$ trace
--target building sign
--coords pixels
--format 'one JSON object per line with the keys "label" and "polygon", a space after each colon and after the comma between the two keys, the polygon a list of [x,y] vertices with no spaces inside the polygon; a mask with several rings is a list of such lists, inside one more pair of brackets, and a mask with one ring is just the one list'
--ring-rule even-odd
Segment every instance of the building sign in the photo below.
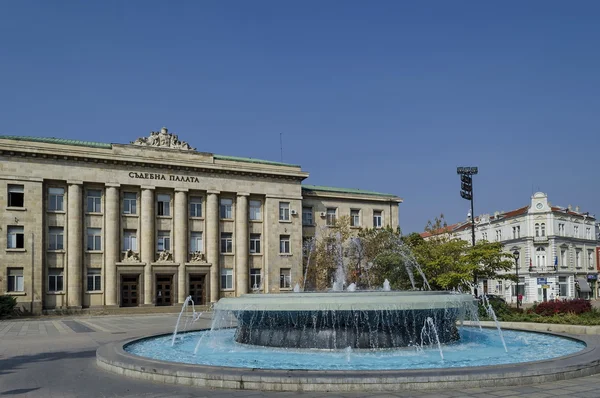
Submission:
{"label": "building sign", "polygon": [[145,173],[137,172],[133,172],[129,172],[129,178],[152,180],[171,181],[183,182],[196,183],[200,183],[198,177],[193,176],[189,176],[168,174],[168,175],[160,173],[153,173],[143,172]]}
{"label": "building sign", "polygon": [[537,278],[537,284],[540,285],[546,285],[547,283],[547,278]]}

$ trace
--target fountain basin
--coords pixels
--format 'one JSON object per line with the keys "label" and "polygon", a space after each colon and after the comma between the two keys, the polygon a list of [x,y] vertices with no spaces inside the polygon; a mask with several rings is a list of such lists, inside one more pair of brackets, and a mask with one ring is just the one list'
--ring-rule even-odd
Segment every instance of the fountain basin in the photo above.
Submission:
{"label": "fountain basin", "polygon": [[[463,320],[467,305],[472,305],[475,301],[471,295],[446,292],[402,292],[358,291],[354,292],[270,294],[253,294],[235,298],[223,298],[215,306],[215,311],[230,311],[237,320],[235,339],[238,343],[274,347],[336,349],[349,347],[355,349],[384,349],[436,343],[448,343],[460,339],[455,325],[458,318]],[[435,329],[435,339],[422,333],[423,326],[430,321]]]}
{"label": "fountain basin", "polygon": [[[153,357],[146,358],[128,352],[133,345],[153,340],[159,343],[162,337],[164,351],[170,351],[170,334],[143,339],[133,339],[101,346],[97,351],[97,363],[103,369],[130,377],[165,383],[172,383],[195,386],[240,389],[282,391],[369,391],[436,390],[448,388],[470,388],[496,386],[523,385],[569,379],[594,374],[600,372],[600,360],[597,336],[578,336],[578,340],[583,343],[576,353],[557,357],[555,353],[546,359],[521,363],[508,363],[497,365],[481,365],[457,364],[464,367],[450,367],[448,359],[443,361],[439,358],[427,369],[375,369],[343,370],[269,369],[253,368],[249,363],[246,368],[234,367],[240,365],[219,366],[172,362]],[[535,335],[565,338],[565,342],[574,342],[573,337],[560,333],[535,333]],[[549,351],[565,344],[551,340],[545,349],[535,348],[536,352]],[[289,350],[255,347],[238,344],[238,349],[253,349],[283,351]],[[514,349],[516,357],[523,360],[523,350],[509,343],[509,351]],[[196,356],[197,360],[204,360],[212,348],[208,347],[208,351],[199,351]],[[496,352],[486,354],[494,359],[504,351],[497,343]],[[464,356],[469,359],[473,351],[470,347],[465,347]],[[225,358],[229,354],[216,352],[213,358]],[[231,350],[230,346],[221,348],[226,351]],[[178,362],[184,359],[175,354]],[[273,355],[269,361],[277,361]],[[296,354],[291,349],[290,356]],[[510,332],[506,338],[511,339]]]}

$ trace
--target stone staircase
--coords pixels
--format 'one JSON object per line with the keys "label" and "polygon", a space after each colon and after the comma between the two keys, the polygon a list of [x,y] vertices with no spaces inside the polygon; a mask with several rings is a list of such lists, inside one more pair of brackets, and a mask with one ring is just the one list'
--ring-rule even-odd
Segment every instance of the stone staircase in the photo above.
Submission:
{"label": "stone staircase", "polygon": [[[96,316],[107,315],[122,315],[165,314],[171,313],[176,314],[180,312],[182,308],[182,304],[177,304],[172,306],[151,306],[129,307],[104,307],[77,309],[53,309],[43,310],[42,316],[67,316],[71,315],[75,316],[82,315]],[[196,312],[204,312],[213,311],[210,306],[205,305],[203,306],[195,306]],[[191,312],[191,306],[186,311]]]}

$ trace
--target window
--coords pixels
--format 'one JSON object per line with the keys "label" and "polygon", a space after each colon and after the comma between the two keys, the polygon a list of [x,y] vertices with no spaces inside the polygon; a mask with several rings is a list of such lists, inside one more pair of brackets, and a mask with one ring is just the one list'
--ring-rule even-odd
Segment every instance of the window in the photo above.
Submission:
{"label": "window", "polygon": [[171,196],[168,194],[161,194],[157,195],[157,215],[160,216],[170,216],[170,204]]}
{"label": "window", "polygon": [[221,253],[233,253],[232,233],[221,233]]}
{"label": "window", "polygon": [[88,228],[87,231],[87,250],[90,251],[98,251],[102,250],[101,237],[101,229],[97,228]]}
{"label": "window", "polygon": [[48,211],[64,211],[64,188],[55,188],[51,187],[48,191]]}
{"label": "window", "polygon": [[136,252],[137,252],[137,231],[135,230],[125,230],[123,234],[123,250],[126,251],[130,250]]}
{"label": "window", "polygon": [[503,230],[499,229],[495,231],[496,239],[496,241],[502,241],[502,231]]}
{"label": "window", "polygon": [[586,239],[592,239],[591,230],[591,228],[587,227],[586,228]]}
{"label": "window", "polygon": [[251,270],[250,268],[250,286],[251,290],[260,290],[261,286],[261,269],[256,268],[252,268]]}
{"label": "window", "polygon": [[546,265],[546,251],[544,247],[539,247],[536,251],[536,267],[545,267]]}
{"label": "window", "polygon": [[279,220],[282,221],[289,221],[290,219],[290,203],[288,202],[279,202]]}
{"label": "window", "polygon": [[249,219],[254,221],[258,221],[262,219],[261,210],[261,201],[251,200],[249,202]]}
{"label": "window", "polygon": [[540,225],[541,229],[541,236],[544,237],[546,236],[546,228],[545,223],[541,223]]}
{"label": "window", "polygon": [[131,214],[133,215],[137,214],[137,194],[134,192],[125,192],[124,194],[123,205],[123,213],[126,214]]}
{"label": "window", "polygon": [[49,229],[48,250],[64,250],[64,227],[50,227]]}
{"label": "window", "polygon": [[486,241],[488,240],[488,236],[487,232],[482,232],[482,239]]}
{"label": "window", "polygon": [[158,231],[157,250],[159,252],[168,251],[172,250],[170,248],[170,231]]}
{"label": "window", "polygon": [[190,197],[190,205],[189,203],[190,209],[190,217],[202,217],[202,197]]}
{"label": "window", "polygon": [[21,268],[10,268],[6,271],[8,271],[8,281],[7,292],[23,292],[24,288],[23,269]]}
{"label": "window", "polygon": [[280,271],[280,288],[282,289],[286,289],[291,288],[291,269],[289,268],[281,268]]}
{"label": "window", "polygon": [[225,268],[221,269],[221,289],[233,289],[233,269],[228,269]]}
{"label": "window", "polygon": [[313,225],[313,211],[312,207],[303,207],[302,210],[302,224],[308,226]]}
{"label": "window", "polygon": [[87,193],[87,212],[90,213],[99,213],[102,211],[101,204],[101,198],[102,194],[101,190],[88,190]]}
{"label": "window", "polygon": [[249,249],[250,253],[261,253],[261,234],[250,234],[250,244]]}
{"label": "window", "polygon": [[190,243],[190,250],[192,253],[195,252],[203,252],[203,236],[202,232],[191,232]]}
{"label": "window", "polygon": [[24,207],[24,185],[8,185],[8,207]]}
{"label": "window", "polygon": [[280,253],[283,254],[289,254],[290,252],[290,235],[280,235]]}
{"label": "window", "polygon": [[581,268],[581,250],[576,250],[576,266],[577,268]]}
{"label": "window", "polygon": [[558,231],[560,236],[564,236],[565,234],[565,224],[563,223],[559,223],[558,226]]}
{"label": "window", "polygon": [[513,239],[519,239],[520,237],[520,226],[514,226],[512,227]]}
{"label": "window", "polygon": [[62,270],[58,269],[50,269],[48,275],[48,292],[63,292],[63,274]]}
{"label": "window", "polygon": [[588,268],[592,269],[594,267],[593,252],[592,250],[588,250]]}
{"label": "window", "polygon": [[360,225],[360,211],[358,210],[351,210],[351,214],[350,225],[354,227],[359,227]]}
{"label": "window", "polygon": [[220,202],[220,218],[223,219],[232,219],[232,206],[233,202],[232,199],[221,199]]}
{"label": "window", "polygon": [[326,225],[329,226],[334,226],[336,222],[337,209],[335,208],[327,208],[326,213]]}
{"label": "window", "polygon": [[573,236],[575,237],[579,237],[579,228],[578,226],[574,226],[573,229]]}
{"label": "window", "polygon": [[374,211],[373,214],[373,227],[376,228],[381,228],[382,226],[382,211]]}
{"label": "window", "polygon": [[539,237],[540,235],[540,227],[539,223],[536,223],[535,226],[535,237]]}
{"label": "window", "polygon": [[566,267],[568,266],[567,259],[567,250],[565,249],[561,249],[560,254],[561,252],[561,265],[562,267]]}
{"label": "window", "polygon": [[7,231],[7,248],[12,249],[24,249],[24,226],[8,226]]}
{"label": "window", "polygon": [[559,276],[559,280],[560,294],[561,297],[568,297],[568,277],[564,276]]}
{"label": "window", "polygon": [[87,291],[100,291],[101,289],[101,270],[99,269],[88,269],[87,272]]}

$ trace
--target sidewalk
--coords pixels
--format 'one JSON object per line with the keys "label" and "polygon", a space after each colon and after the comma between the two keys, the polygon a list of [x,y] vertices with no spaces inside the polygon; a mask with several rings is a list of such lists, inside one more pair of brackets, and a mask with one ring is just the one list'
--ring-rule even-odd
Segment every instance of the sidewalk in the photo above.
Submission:
{"label": "sidewalk", "polygon": [[[166,398],[191,397],[293,397],[378,397],[435,397],[439,398],[456,397],[517,397],[538,398],[552,397],[589,398],[600,397],[600,375],[539,385],[438,391],[413,391],[375,394],[367,392],[355,393],[287,393],[197,388],[140,381],[102,371],[95,364],[95,350],[103,343],[155,334],[172,332],[177,320],[177,314],[158,314],[141,316],[106,316],[68,317],[53,319],[0,321],[0,396],[36,397],[162,397]],[[211,313],[202,316],[194,328],[209,328]]]}

